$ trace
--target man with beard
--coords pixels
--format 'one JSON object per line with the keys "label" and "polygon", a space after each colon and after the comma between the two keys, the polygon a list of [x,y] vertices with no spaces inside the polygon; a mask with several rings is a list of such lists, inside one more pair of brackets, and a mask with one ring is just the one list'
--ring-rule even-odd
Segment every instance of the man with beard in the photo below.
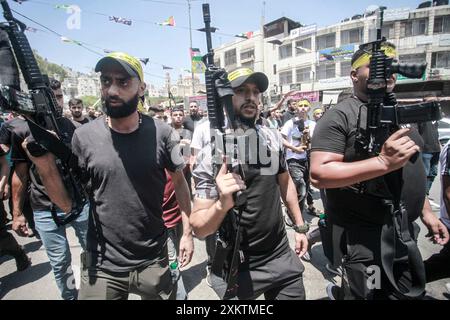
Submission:
{"label": "man with beard", "polygon": [[183,123],[184,127],[192,132],[194,132],[194,130],[198,124],[203,118],[204,117],[200,115],[199,110],[198,104],[196,101],[192,101],[194,102],[191,102],[189,107],[190,109],[190,115],[186,117]]}
{"label": "man with beard", "polygon": [[72,117],[72,120],[75,121],[81,125],[88,123],[90,120],[83,115],[83,103],[81,99],[72,98],[69,102],[69,106]]}
{"label": "man with beard", "polygon": [[[66,235],[66,226],[60,226],[56,224],[51,215],[51,210],[55,207],[49,196],[36,167],[32,163],[22,147],[22,142],[32,135],[26,121],[17,117],[12,131],[11,148],[11,159],[14,165],[14,169],[12,177],[13,229],[19,236],[29,236],[29,230],[27,224],[27,220],[24,215],[24,202],[27,195],[27,188],[30,183],[30,201],[34,216],[35,227],[38,232],[51,264],[57,285],[64,300],[72,300],[77,298],[77,291],[71,266],[71,256],[69,244]],[[68,145],[76,128],[72,121],[62,116],[63,102],[63,96],[60,82],[56,80],[51,80],[50,85],[57,101],[57,111],[61,113],[56,116],[61,134],[61,140]],[[88,219],[88,211],[87,206],[80,215],[70,224],[74,229],[83,251],[86,247],[86,238]],[[63,215],[62,208],[55,208],[59,216]]]}
{"label": "man with beard", "polygon": [[[234,111],[239,117],[239,128],[243,130],[243,135],[239,136],[240,141],[251,141],[245,145],[249,149],[243,164],[244,178],[235,173],[228,173],[226,164],[212,163],[211,144],[206,145],[197,157],[198,163],[193,173],[196,184],[196,196],[194,200],[194,208],[190,221],[197,236],[203,238],[216,232],[227,214],[233,214],[234,201],[233,194],[239,191],[245,192],[247,202],[242,210],[241,223],[242,239],[239,244],[240,260],[237,295],[238,299],[254,299],[263,294],[266,299],[305,299],[302,275],[304,268],[299,258],[307,250],[307,240],[305,234],[308,228],[303,222],[298,204],[295,188],[287,170],[283,152],[282,139],[278,131],[255,124],[262,92],[268,88],[268,80],[265,74],[253,71],[247,68],[240,68],[228,74],[228,78],[234,90],[233,103]],[[290,248],[282,216],[281,197],[292,214],[295,225],[295,252]],[[214,176],[213,164],[218,170],[218,176]]]}
{"label": "man with beard", "polygon": [[[402,128],[390,135],[383,145],[378,155],[370,157],[364,145],[357,139],[360,128],[363,132],[366,128],[368,93],[367,85],[370,69],[371,52],[359,49],[352,57],[352,68],[350,76],[353,83],[354,94],[326,112],[316,126],[312,142],[311,165],[311,181],[316,187],[326,189],[327,228],[331,228],[333,240],[333,263],[338,266],[342,261],[343,269],[342,289],[331,284],[326,288],[330,299],[403,299],[420,298],[424,293],[424,283],[425,273],[422,260],[417,247],[418,226],[414,221],[420,216],[422,221],[429,231],[430,240],[442,244],[448,243],[449,234],[446,228],[433,213],[426,195],[425,174],[421,157],[412,157],[419,151],[422,140],[415,129]],[[385,42],[381,48],[387,56],[395,59],[396,54],[394,45]],[[392,75],[387,82],[387,92],[392,92],[395,86],[396,75]],[[386,105],[392,105],[392,100],[386,97]],[[393,178],[402,180],[400,184],[391,178],[400,175]],[[402,225],[394,229],[393,223]]]}
{"label": "man with beard", "polygon": [[[315,122],[308,119],[308,113],[310,109],[310,101],[303,99],[297,102],[297,113],[295,117],[287,121],[281,130],[284,145],[287,150],[287,155],[286,157],[290,174],[296,186],[299,199],[300,208],[304,213],[306,210],[305,203],[310,186],[309,181],[309,160],[308,151],[309,147],[308,142],[314,131],[315,126]],[[308,204],[308,210],[312,212],[313,204]]]}
{"label": "man with beard", "polygon": [[[126,299],[129,293],[139,294],[143,299],[174,299],[176,293],[168,263],[167,233],[162,216],[162,207],[164,188],[166,182],[165,169],[170,173],[184,221],[189,221],[190,209],[189,191],[182,171],[185,165],[179,149],[179,135],[166,124],[142,114],[137,110],[145,89],[142,66],[137,59],[125,53],[113,52],[100,60],[94,69],[100,73],[101,89],[104,110],[107,116],[80,127],[75,133],[72,140],[72,149],[79,162],[89,197],[90,209],[87,250],[82,257],[83,267],[81,277],[80,299]],[[47,189],[52,198],[65,213],[72,209],[72,200],[67,196],[59,174],[55,167],[52,153],[32,159],[45,179]],[[190,262],[193,252],[193,244],[190,225],[185,222],[180,245],[180,266],[184,267]]]}

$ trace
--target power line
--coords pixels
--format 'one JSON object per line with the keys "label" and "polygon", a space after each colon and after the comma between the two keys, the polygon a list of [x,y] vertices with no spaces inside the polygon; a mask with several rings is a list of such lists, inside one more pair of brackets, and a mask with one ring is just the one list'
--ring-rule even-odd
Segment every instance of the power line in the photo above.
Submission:
{"label": "power line", "polygon": [[[54,34],[60,37],[60,38],[64,38],[65,37],[61,34],[55,31],[36,21],[12,9],[11,11],[24,18],[36,24]],[[104,55],[91,49],[87,47],[81,42],[77,41],[76,44],[89,51],[92,53],[93,53],[97,55],[102,56]]]}

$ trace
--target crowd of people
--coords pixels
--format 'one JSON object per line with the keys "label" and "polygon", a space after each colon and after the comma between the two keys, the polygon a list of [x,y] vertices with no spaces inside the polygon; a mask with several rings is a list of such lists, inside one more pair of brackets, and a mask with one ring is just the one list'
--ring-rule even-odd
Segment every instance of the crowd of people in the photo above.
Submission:
{"label": "crowd of people", "polygon": [[[63,134],[61,138],[76,158],[88,200],[78,217],[67,225],[58,225],[52,217],[52,211],[62,217],[73,209],[73,199],[58,170],[58,161],[50,151],[34,157],[28,149],[32,137],[26,119],[16,114],[3,123],[0,132],[0,195],[9,202],[13,229],[19,236],[38,237],[45,248],[62,299],[126,299],[131,292],[145,299],[188,299],[180,268],[188,266],[194,253],[194,237],[205,240],[207,255],[207,284],[215,288],[223,275],[222,265],[217,262],[223,252],[218,231],[228,215],[239,217],[238,267],[233,275],[235,284],[231,291],[237,299],[255,299],[262,295],[267,299],[307,299],[303,282],[304,262],[311,261],[311,246],[321,241],[328,262],[325,268],[342,279],[341,286],[331,284],[325,289],[330,299],[422,299],[425,295],[424,283],[450,277],[449,213],[450,209],[450,172],[448,144],[441,148],[437,138],[436,123],[428,122],[393,132],[377,156],[367,156],[358,146],[356,135],[366,113],[367,83],[370,54],[357,50],[352,59],[353,94],[326,111],[317,101],[294,97],[294,91],[283,95],[275,106],[263,106],[261,97],[269,85],[267,75],[247,68],[232,69],[227,75],[234,93],[232,103],[241,134],[235,136],[236,142],[243,141],[240,171],[229,170],[235,160],[226,153],[220,153],[211,141],[212,134],[207,114],[194,100],[189,105],[189,111],[179,104],[167,109],[158,106],[141,113],[146,86],[140,61],[125,53],[114,52],[101,59],[94,69],[100,73],[103,116],[91,108],[84,109],[82,100],[74,98],[68,101],[70,114],[63,114],[64,102],[60,83],[53,79],[50,84],[59,106],[58,124]],[[0,252],[15,257],[18,271],[24,271],[30,264],[30,260],[6,227],[8,222],[6,210],[2,209],[0,229]],[[81,288],[75,288],[70,248],[66,234],[66,227],[73,227],[82,249]],[[423,263],[418,250],[418,227],[415,221],[419,216],[427,229],[430,240],[444,248]],[[440,219],[433,213],[427,197],[439,165],[442,185]],[[392,219],[395,214],[403,217],[401,241],[396,239]],[[402,187],[393,191],[389,177],[398,172],[402,174]],[[375,286],[367,285],[375,265],[381,270]],[[324,211],[315,206],[313,185],[319,189]],[[304,215],[319,217],[319,227],[311,230]],[[294,247],[290,247],[286,227],[294,230]],[[236,194],[245,195],[246,203],[237,205]],[[395,89],[394,75],[389,81],[389,91]],[[396,257],[389,260],[388,250]]]}

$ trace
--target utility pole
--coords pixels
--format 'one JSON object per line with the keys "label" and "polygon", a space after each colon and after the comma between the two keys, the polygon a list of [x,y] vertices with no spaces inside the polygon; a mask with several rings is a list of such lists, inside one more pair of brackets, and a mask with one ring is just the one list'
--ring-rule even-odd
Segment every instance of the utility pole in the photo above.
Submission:
{"label": "utility pole", "polygon": [[[191,11],[191,0],[187,0],[188,6],[189,23],[190,41],[190,54],[192,54],[192,30]],[[192,90],[192,96],[195,96],[195,88],[194,77],[194,73],[192,67],[192,55],[191,58],[191,72]]]}

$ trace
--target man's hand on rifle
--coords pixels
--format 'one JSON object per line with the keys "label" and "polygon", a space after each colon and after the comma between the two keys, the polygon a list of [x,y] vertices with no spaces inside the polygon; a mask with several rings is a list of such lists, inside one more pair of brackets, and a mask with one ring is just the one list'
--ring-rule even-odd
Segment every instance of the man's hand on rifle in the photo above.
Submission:
{"label": "man's hand on rifle", "polygon": [[216,183],[219,193],[219,204],[223,210],[227,211],[234,207],[234,203],[233,194],[240,191],[245,191],[246,187],[245,183],[239,175],[235,173],[227,173],[227,165],[225,160],[216,178]]}
{"label": "man's hand on rifle", "polygon": [[60,173],[56,164],[55,157],[51,152],[47,152],[42,155],[43,156],[35,157],[31,155],[27,147],[29,142],[27,137],[22,144],[23,149],[25,150],[29,158],[34,164],[43,183],[43,184],[47,191],[51,201],[60,208],[64,212],[69,214],[72,210],[72,200],[67,192]]}
{"label": "man's hand on rifle", "polygon": [[407,136],[411,129],[400,129],[391,135],[387,141],[384,144],[378,158],[386,167],[386,171],[391,172],[399,169],[403,167],[415,153],[420,152],[420,149],[412,139]]}

